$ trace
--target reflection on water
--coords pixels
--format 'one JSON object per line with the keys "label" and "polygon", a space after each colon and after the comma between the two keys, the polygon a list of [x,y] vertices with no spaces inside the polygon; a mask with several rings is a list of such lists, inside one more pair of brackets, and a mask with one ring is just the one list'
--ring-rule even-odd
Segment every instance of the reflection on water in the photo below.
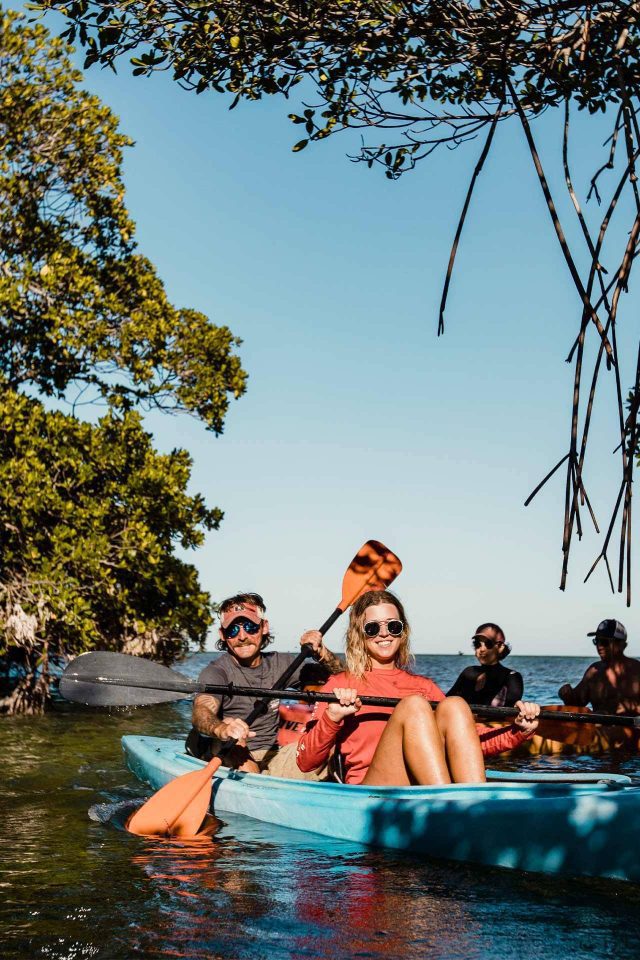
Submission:
{"label": "reflection on water", "polygon": [[[122,804],[138,801],[147,791],[124,768],[118,739],[126,732],[175,737],[188,727],[188,705],[178,704],[128,712],[100,713],[73,708],[36,720],[4,720],[4,774],[0,810],[0,932],[3,958],[191,958],[279,958],[424,957],[436,960],[511,960],[529,953],[545,960],[603,958],[614,953],[618,960],[637,960],[640,934],[640,888],[615,882],[561,880],[500,870],[422,861],[278,828],[233,815],[210,823],[210,835],[194,841],[142,839],[122,831]],[[547,769],[611,769],[640,776],[639,759],[564,757],[517,761],[518,765]],[[552,703],[559,681],[579,678],[588,660],[559,661],[547,681],[540,678],[551,662],[545,659],[536,673],[540,699]],[[461,657],[430,657],[417,665],[446,687],[469,660]],[[511,658],[524,675],[529,695],[534,658]],[[113,813],[106,823],[88,817],[88,810],[98,803]],[[202,657],[193,659],[185,672],[198,673]]]}

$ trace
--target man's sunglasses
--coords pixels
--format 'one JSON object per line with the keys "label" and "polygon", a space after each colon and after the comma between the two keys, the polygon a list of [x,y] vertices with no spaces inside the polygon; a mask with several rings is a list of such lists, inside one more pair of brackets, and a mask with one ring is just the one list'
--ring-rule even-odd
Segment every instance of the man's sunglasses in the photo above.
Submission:
{"label": "man's sunglasses", "polygon": [[257,634],[261,628],[261,624],[257,624],[251,620],[245,619],[239,619],[241,620],[236,620],[222,631],[225,639],[232,639],[238,636],[241,628],[243,628],[246,634],[251,635]]}
{"label": "man's sunglasses", "polygon": [[611,638],[605,637],[596,637],[591,638],[594,645],[608,646],[611,642]]}
{"label": "man's sunglasses", "polygon": [[404,623],[396,619],[392,619],[387,621],[371,621],[364,623],[363,628],[365,635],[369,638],[377,637],[380,632],[381,625],[386,624],[389,636],[397,637],[401,635],[404,629]]}
{"label": "man's sunglasses", "polygon": [[497,643],[497,641],[490,638],[481,637],[477,638],[474,638],[472,642],[474,649],[477,650],[483,644],[488,651],[492,650]]}

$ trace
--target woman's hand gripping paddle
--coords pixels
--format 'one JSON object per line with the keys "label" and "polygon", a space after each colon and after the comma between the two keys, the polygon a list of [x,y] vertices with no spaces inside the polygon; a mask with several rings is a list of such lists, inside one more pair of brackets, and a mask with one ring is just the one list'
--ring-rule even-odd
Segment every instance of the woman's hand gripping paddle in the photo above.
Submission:
{"label": "woman's hand gripping paddle", "polygon": [[[214,758],[203,768],[172,780],[151,797],[128,821],[127,828],[132,833],[143,836],[154,835],[192,837],[197,834],[209,809],[211,800],[211,777],[222,764],[224,756],[236,743],[233,739],[224,744],[222,755]],[[323,635],[346,609],[365,591],[383,589],[390,585],[403,568],[400,559],[378,541],[366,541],[352,560],[343,578],[341,602],[319,630]],[[276,683],[276,687],[284,686],[309,654],[309,649],[303,649],[288,669]],[[246,720],[249,725],[266,710],[266,701],[257,701]]]}

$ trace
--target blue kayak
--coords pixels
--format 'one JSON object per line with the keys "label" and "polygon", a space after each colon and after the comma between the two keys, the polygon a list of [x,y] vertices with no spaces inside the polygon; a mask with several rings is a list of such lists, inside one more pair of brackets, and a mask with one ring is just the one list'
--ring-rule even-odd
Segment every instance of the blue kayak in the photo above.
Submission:
{"label": "blue kayak", "polygon": [[[640,835],[640,787],[632,786],[629,777],[612,774],[555,775],[489,772],[487,784],[407,787],[376,787],[300,781],[243,773],[221,767],[212,778],[212,804],[217,814],[234,813],[286,827],[371,846],[407,851],[415,855],[553,874],[605,877],[640,882],[640,868],[637,848]],[[157,789],[174,778],[204,766],[203,762],[185,754],[183,741],[127,735],[122,740],[128,766],[137,777]]]}

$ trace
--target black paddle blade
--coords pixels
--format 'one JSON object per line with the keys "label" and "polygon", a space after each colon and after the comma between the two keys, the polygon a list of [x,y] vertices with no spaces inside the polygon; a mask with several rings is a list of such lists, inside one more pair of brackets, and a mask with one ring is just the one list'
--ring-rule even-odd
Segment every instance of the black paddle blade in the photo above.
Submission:
{"label": "black paddle blade", "polygon": [[[188,677],[152,661],[123,654],[102,651],[85,653],[79,656],[68,665],[61,677],[59,687],[62,696],[71,701],[93,706],[141,706],[153,703],[170,702],[191,696],[195,685]],[[182,693],[178,688],[183,681],[187,687]],[[163,691],[162,686],[172,685],[173,689]]]}

